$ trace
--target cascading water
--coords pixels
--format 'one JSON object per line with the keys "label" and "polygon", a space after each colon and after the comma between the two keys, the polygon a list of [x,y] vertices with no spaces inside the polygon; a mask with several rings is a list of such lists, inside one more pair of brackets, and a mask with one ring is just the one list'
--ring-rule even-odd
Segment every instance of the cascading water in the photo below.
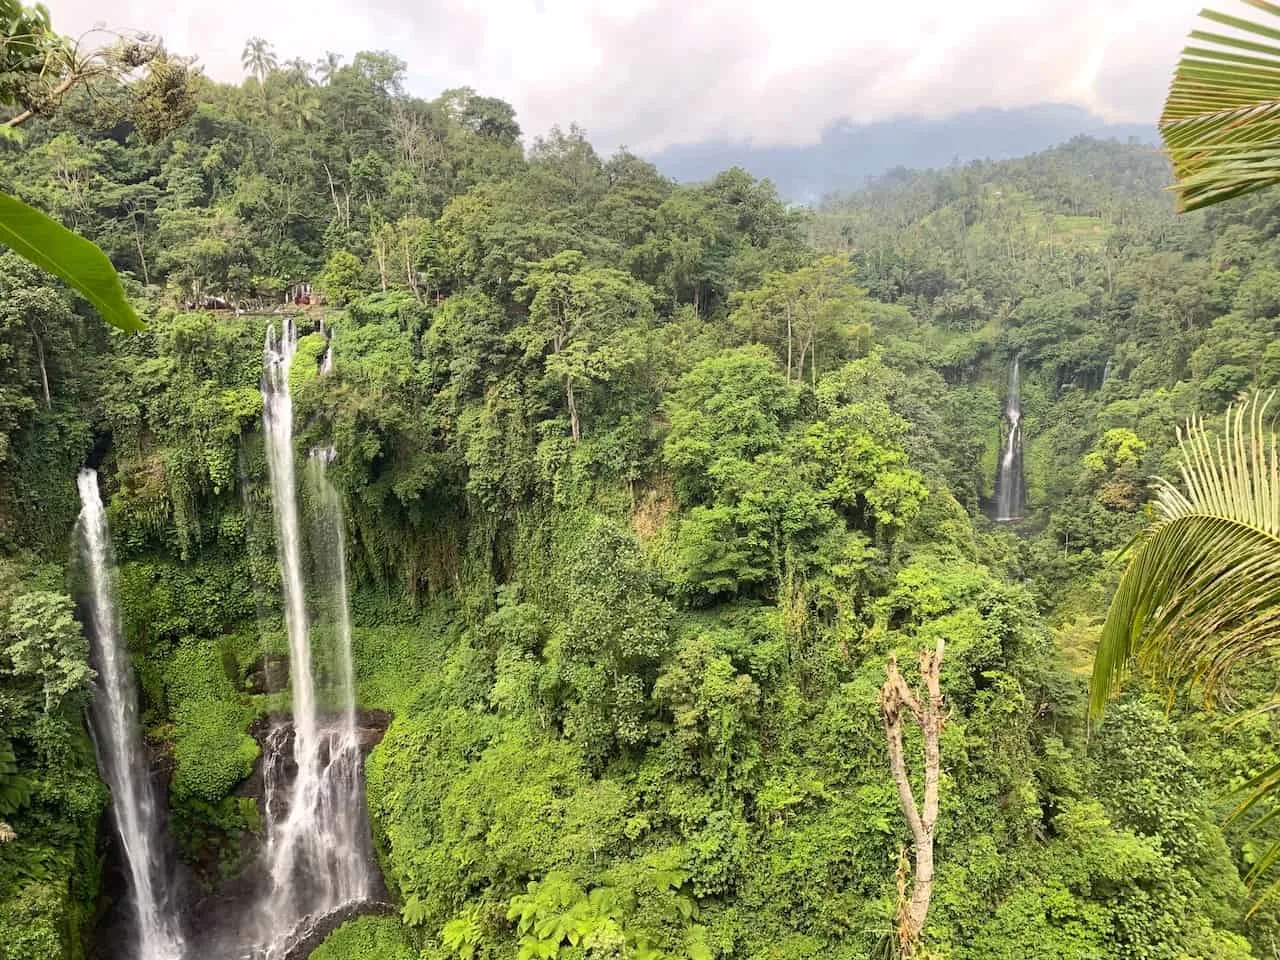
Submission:
{"label": "cascading water", "polygon": [[1020,358],[1015,357],[1011,365],[1008,391],[1005,406],[1006,434],[995,485],[996,514],[995,519],[1001,522],[1016,520],[1022,517],[1025,505],[1025,486],[1022,461],[1022,439],[1020,393]]}
{"label": "cascading water", "polygon": [[80,471],[78,485],[82,506],[78,527],[87,570],[90,630],[98,678],[91,709],[93,735],[99,766],[111,793],[113,818],[124,852],[137,930],[137,952],[128,954],[141,960],[179,960],[184,954],[184,940],[168,904],[169,879],[162,864],[157,797],[151,783],[138,720],[137,693],[116,610],[108,528],[96,471]]}
{"label": "cascading water", "polygon": [[278,725],[268,736],[264,759],[265,796],[268,824],[266,859],[272,888],[261,910],[261,955],[270,960],[287,955],[324,917],[371,897],[373,884],[369,866],[369,831],[364,803],[359,736],[356,728],[341,508],[336,494],[324,475],[324,458],[313,457],[318,506],[312,537],[320,600],[332,623],[334,674],[329,693],[337,703],[337,719],[323,720],[319,710],[311,624],[307,611],[288,377],[296,346],[296,329],[287,320],[280,340],[268,331],[262,386],[266,448],[284,596],[285,625],[289,643],[293,712],[293,725]]}
{"label": "cascading water", "polygon": [[333,364],[334,336],[331,332],[328,337],[328,342],[321,361],[320,372],[321,375],[327,375],[332,372]]}

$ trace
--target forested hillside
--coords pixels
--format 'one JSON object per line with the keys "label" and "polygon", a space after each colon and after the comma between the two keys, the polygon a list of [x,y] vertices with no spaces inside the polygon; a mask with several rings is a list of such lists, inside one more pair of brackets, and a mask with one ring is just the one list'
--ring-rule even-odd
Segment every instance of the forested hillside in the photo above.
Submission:
{"label": "forested hillside", "polygon": [[[289,377],[299,451],[333,445],[331,474],[345,508],[358,700],[391,720],[367,764],[368,810],[394,913],[350,921],[312,955],[319,960],[558,958],[865,960],[899,950],[901,906],[917,882],[881,710],[890,661],[916,686],[918,654],[945,640],[936,884],[917,956],[963,960],[1241,960],[1274,956],[1280,910],[1242,882],[1275,826],[1222,825],[1236,787],[1280,756],[1272,715],[1203,714],[1137,679],[1093,730],[1086,725],[1086,669],[1116,571],[1105,563],[1143,523],[1148,475],[1166,470],[1181,417],[1220,413],[1241,389],[1280,386],[1280,199],[1264,194],[1205,216],[1173,217],[1164,160],[1150,149],[1081,139],[1026,159],[893,176],[807,213],[786,206],[771,185],[735,168],[701,185],[674,185],[632,154],[600,158],[581,131],[555,132],[525,148],[508,104],[461,89],[424,102],[402,92],[405,64],[372,52],[341,63],[276,65],[263,47],[240,87],[199,81],[194,117],[157,143],[82,103],[28,123],[23,143],[0,141],[0,184],[100,243],[120,269],[149,326],[136,336],[109,330],[85,304],[10,252],[0,266],[0,958],[93,957],[111,886],[103,882],[105,796],[82,717],[90,691],[71,546],[78,468],[96,466],[109,493],[122,619],[141,687],[144,725],[167,783],[173,835],[197,896],[240,872],[260,848],[261,813],[248,789],[259,753],[254,723],[288,702],[266,679],[286,651],[266,475],[259,387],[267,328],[291,314],[303,334]],[[1015,357],[1021,366],[1027,510],[1016,524],[989,520],[1007,384]],[[1265,701],[1277,677],[1263,665],[1229,690],[1233,710]],[[920,730],[906,724],[906,760],[921,793]]]}

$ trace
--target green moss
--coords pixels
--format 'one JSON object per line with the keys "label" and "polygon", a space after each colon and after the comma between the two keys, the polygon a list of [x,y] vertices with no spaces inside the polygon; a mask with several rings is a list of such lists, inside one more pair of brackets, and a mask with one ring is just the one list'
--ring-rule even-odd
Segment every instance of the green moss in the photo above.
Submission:
{"label": "green moss", "polygon": [[175,768],[172,793],[178,802],[192,798],[214,803],[227,795],[237,784],[251,773],[259,752],[257,742],[244,731],[254,715],[253,710],[231,703],[210,700],[183,710],[183,717],[176,729],[174,743]]}
{"label": "green moss", "polygon": [[245,837],[260,827],[257,807],[251,799],[229,796],[236,786],[251,774],[260,751],[257,743],[246,731],[260,711],[250,698],[237,691],[241,662],[249,653],[244,633],[215,640],[183,640],[164,666],[165,696],[173,722],[171,730],[174,763],[171,796],[176,834],[183,860],[193,867],[199,881],[207,887],[242,868],[246,853]]}
{"label": "green moss", "polygon": [[417,960],[418,952],[411,940],[409,932],[398,920],[387,917],[361,917],[344,924],[328,937],[310,956],[310,960]]}
{"label": "green moss", "polygon": [[297,394],[306,382],[315,378],[328,343],[327,339],[318,332],[299,337],[296,353],[289,372],[290,393]]}

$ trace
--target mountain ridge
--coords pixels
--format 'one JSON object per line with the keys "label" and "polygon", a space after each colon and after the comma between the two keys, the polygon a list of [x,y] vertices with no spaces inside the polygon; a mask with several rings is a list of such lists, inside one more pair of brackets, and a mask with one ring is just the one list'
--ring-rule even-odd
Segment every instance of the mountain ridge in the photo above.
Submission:
{"label": "mountain ridge", "polygon": [[814,203],[830,193],[857,189],[870,179],[896,168],[937,168],[981,159],[1000,160],[1033,154],[1081,136],[1147,143],[1159,142],[1154,124],[1111,123],[1081,107],[1056,102],[1014,109],[984,108],[936,119],[902,116],[862,125],[839,119],[826,127],[818,143],[801,146],[757,146],[749,141],[716,141],[671,146],[648,157],[664,174],[684,183],[708,180],[721,170],[738,165],[757,176],[771,179],[785,198],[795,203]]}

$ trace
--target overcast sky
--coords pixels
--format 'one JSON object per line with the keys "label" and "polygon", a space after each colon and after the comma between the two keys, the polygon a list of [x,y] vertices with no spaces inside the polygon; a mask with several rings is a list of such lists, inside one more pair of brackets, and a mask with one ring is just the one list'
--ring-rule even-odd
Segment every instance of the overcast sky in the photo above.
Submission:
{"label": "overcast sky", "polygon": [[594,3],[582,0],[224,0],[197,4],[176,0],[51,0],[54,27],[75,34],[98,23],[160,33],[173,51],[197,55],[210,77],[237,82],[243,75],[239,57],[246,37],[259,34],[273,43],[281,60],[385,48],[409,63],[411,91],[428,97],[449,86],[467,85],[513,103],[527,135],[578,121],[601,149],[623,145],[647,153],[671,144],[726,139],[768,144],[813,142],[828,123],[844,116],[861,123],[899,114],[939,116],[984,106],[1009,107],[1052,101],[1077,103],[1114,120],[1154,122],[1177,56],[1202,0],[635,0]]}

